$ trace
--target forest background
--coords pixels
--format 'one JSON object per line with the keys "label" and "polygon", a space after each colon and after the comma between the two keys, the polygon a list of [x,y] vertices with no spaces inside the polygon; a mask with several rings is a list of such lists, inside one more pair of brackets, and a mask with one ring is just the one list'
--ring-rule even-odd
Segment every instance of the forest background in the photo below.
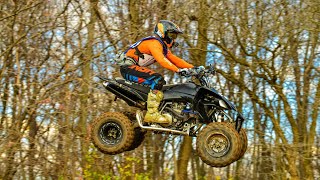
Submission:
{"label": "forest background", "polygon": [[[251,179],[256,180],[277,179],[320,179],[320,128],[319,124],[320,86],[320,2],[316,0],[241,0],[173,0],[0,0],[0,179]],[[90,142],[88,136],[88,124],[100,114],[109,111],[131,111],[130,107],[120,101],[113,102],[115,96],[100,89],[97,83],[96,75],[112,78],[120,76],[119,69],[112,61],[116,53],[124,50],[131,44],[141,38],[152,34],[155,24],[162,19],[172,20],[185,32],[178,40],[181,46],[172,50],[175,54],[196,65],[214,65],[218,73],[214,78],[215,88],[236,105],[246,118],[244,125],[248,134],[249,146],[244,158],[224,168],[212,168],[202,162],[195,151],[195,138],[149,133],[141,146],[135,150],[112,156],[99,153]],[[154,64],[152,68],[165,75],[167,83],[184,82],[184,79]]]}

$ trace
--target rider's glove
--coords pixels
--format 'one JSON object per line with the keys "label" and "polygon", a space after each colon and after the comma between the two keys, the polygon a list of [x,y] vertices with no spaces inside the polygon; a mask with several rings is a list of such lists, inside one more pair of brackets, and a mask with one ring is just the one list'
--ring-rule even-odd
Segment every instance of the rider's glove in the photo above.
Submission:
{"label": "rider's glove", "polygon": [[184,69],[179,69],[178,71],[179,75],[184,76],[188,76],[190,73],[190,69],[188,68],[182,68]]}

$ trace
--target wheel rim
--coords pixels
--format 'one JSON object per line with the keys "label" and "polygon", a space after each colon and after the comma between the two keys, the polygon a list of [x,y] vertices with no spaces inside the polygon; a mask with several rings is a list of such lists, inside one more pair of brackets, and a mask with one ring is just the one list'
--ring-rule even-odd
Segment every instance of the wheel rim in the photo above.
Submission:
{"label": "wheel rim", "polygon": [[213,134],[207,137],[205,146],[206,150],[211,156],[216,157],[221,157],[228,153],[228,152],[230,149],[230,141],[228,137],[223,134],[218,133],[220,134]]}
{"label": "wheel rim", "polygon": [[108,123],[104,123],[99,130],[99,136],[104,143],[108,145],[114,145],[120,142],[123,136],[122,136],[123,134],[122,129],[119,124],[118,124],[114,122],[106,122]]}

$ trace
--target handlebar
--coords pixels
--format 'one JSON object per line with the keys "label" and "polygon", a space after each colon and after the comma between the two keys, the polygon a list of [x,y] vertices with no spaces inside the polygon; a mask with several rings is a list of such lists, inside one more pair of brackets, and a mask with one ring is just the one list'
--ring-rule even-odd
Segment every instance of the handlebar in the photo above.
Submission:
{"label": "handlebar", "polygon": [[210,65],[210,66],[206,68],[202,66],[192,68],[185,71],[183,71],[180,73],[178,73],[182,76],[187,77],[194,77],[199,80],[200,84],[201,85],[205,87],[211,88],[212,86],[211,82],[210,81],[209,75],[214,75],[216,71],[212,65]]}
{"label": "handlebar", "polygon": [[181,76],[188,77],[194,76],[198,77],[210,75],[214,75],[216,71],[215,70],[213,66],[209,66],[206,68],[203,66],[197,66],[199,67],[195,67],[181,73],[180,74]]}

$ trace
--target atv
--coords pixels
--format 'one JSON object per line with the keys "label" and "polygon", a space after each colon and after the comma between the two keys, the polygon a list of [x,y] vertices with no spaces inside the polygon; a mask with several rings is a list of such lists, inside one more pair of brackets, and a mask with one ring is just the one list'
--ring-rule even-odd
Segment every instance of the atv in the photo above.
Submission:
{"label": "atv", "polygon": [[118,97],[123,100],[130,106],[136,107],[137,111],[124,113],[118,112],[106,112],[93,121],[91,125],[91,139],[96,148],[103,153],[112,155],[121,153],[125,151],[130,151],[138,147],[143,141],[147,131],[152,131],[158,133],[167,133],[177,135],[183,135],[197,137],[196,142],[196,151],[200,158],[207,164],[213,167],[224,167],[238,160],[244,155],[247,148],[247,137],[246,132],[242,127],[245,118],[237,111],[234,105],[223,96],[218,93],[210,84],[211,76],[215,74],[214,68],[210,66],[207,68],[202,68],[189,73],[179,74],[192,79],[188,82],[179,84],[164,85],[162,90],[164,94],[164,98],[159,107],[159,112],[171,115],[173,120],[171,124],[144,123],[143,120],[146,108],[147,95],[151,89],[147,86],[142,85],[127,81],[121,78],[109,79],[99,77],[102,81],[104,88],[115,95],[115,101]]}

